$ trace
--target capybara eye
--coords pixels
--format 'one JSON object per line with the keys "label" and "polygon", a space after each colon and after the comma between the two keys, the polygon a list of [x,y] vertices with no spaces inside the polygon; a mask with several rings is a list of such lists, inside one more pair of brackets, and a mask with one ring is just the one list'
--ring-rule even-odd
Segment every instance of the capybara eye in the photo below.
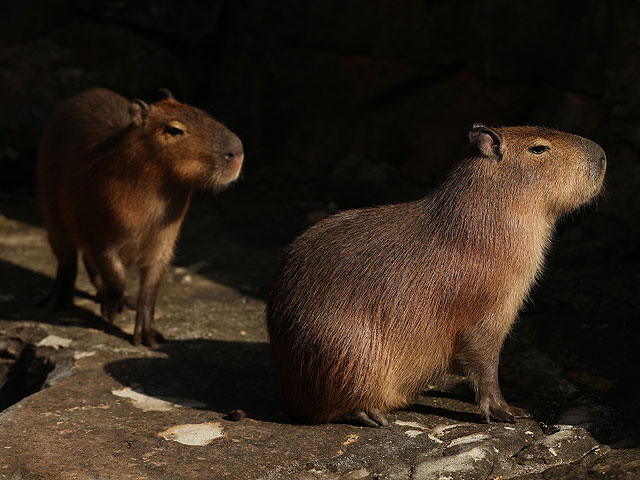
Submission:
{"label": "capybara eye", "polygon": [[172,125],[167,125],[165,128],[165,133],[166,133],[173,136],[180,135],[184,134],[184,130],[181,129]]}
{"label": "capybara eye", "polygon": [[537,145],[535,146],[531,147],[530,146],[529,151],[534,154],[539,155],[551,149],[549,147],[545,145]]}

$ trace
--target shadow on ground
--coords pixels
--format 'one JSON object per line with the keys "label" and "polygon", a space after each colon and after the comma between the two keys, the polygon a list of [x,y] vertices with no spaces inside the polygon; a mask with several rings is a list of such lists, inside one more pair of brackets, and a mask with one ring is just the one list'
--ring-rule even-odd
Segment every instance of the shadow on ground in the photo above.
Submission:
{"label": "shadow on ground", "polygon": [[271,364],[269,344],[265,343],[239,342],[199,339],[189,340],[169,341],[161,345],[158,350],[166,354],[167,358],[128,358],[107,364],[104,369],[109,375],[126,387],[139,388],[146,394],[156,397],[179,397],[193,399],[205,404],[205,408],[224,414],[235,409],[243,409],[251,419],[272,422],[282,422],[281,405],[276,377]]}
{"label": "shadow on ground", "polygon": [[[309,224],[305,216],[306,207],[290,201],[276,206],[266,206],[263,198],[249,186],[240,185],[218,195],[196,192],[193,196],[176,245],[172,265],[183,268],[240,291],[247,295],[264,300],[282,247],[288,243]],[[0,214],[12,220],[38,227],[45,228],[34,190],[18,196],[0,197]],[[54,255],[49,251],[52,260]],[[26,284],[31,287],[37,284]],[[80,261],[79,269],[83,268]]]}

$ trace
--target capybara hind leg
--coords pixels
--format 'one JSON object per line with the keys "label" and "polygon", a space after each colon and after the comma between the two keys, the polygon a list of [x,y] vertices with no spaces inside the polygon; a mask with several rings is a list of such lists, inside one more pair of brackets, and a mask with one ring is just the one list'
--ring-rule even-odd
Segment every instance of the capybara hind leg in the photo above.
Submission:
{"label": "capybara hind leg", "polygon": [[124,303],[124,292],[126,281],[124,268],[119,258],[113,254],[108,255],[103,254],[90,257],[91,262],[100,278],[102,283],[101,288],[98,292],[102,316],[111,324],[122,310]]}
{"label": "capybara hind leg", "polygon": [[96,268],[93,264],[89,256],[85,253],[83,253],[82,257],[85,268],[91,282],[96,289],[97,293],[97,297],[99,298],[100,292],[103,288],[103,283],[101,278],[98,273]]}
{"label": "capybara hind leg", "polygon": [[[105,298],[104,288],[104,284],[101,278],[92,262],[90,257],[86,254],[83,254],[83,261],[90,280],[96,289],[96,302],[102,303],[102,298]],[[136,298],[124,292],[123,297],[123,306],[132,310],[136,310]]]}
{"label": "capybara hind leg", "polygon": [[52,293],[50,296],[51,308],[56,311],[70,310],[73,306],[73,297],[74,287],[77,271],[77,261],[69,259],[63,263],[59,263]]}
{"label": "capybara hind leg", "polygon": [[389,421],[381,411],[375,408],[371,408],[366,411],[364,410],[357,410],[344,415],[340,420],[345,422],[372,427],[389,426]]}
{"label": "capybara hind leg", "polygon": [[134,331],[133,342],[136,345],[144,344],[152,348],[157,346],[157,342],[165,339],[156,327],[154,316],[156,298],[165,269],[166,265],[159,262],[157,263],[140,269],[140,284],[136,312],[136,323]]}
{"label": "capybara hind leg", "polygon": [[481,345],[475,345],[475,340],[471,339],[462,351],[457,359],[464,368],[475,389],[478,404],[483,420],[489,424],[492,420],[514,423],[516,418],[530,417],[528,413],[523,409],[509,405],[502,395],[499,383],[498,374],[499,354],[503,341],[496,342],[492,345],[487,345],[485,336],[485,342]]}
{"label": "capybara hind leg", "polygon": [[41,306],[49,305],[54,310],[70,310],[73,306],[73,298],[74,286],[77,273],[77,250],[75,246],[63,236],[55,235],[49,235],[50,244],[58,262],[56,277],[54,283],[51,293],[40,302]]}
{"label": "capybara hind leg", "polygon": [[127,293],[126,292],[123,296],[123,306],[127,308],[135,311],[137,307],[137,301],[136,297]]}

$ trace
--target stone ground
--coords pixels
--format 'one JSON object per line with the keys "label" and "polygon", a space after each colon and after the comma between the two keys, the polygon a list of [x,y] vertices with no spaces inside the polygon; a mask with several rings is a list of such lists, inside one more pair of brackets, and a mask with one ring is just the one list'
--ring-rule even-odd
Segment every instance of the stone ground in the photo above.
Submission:
{"label": "stone ground", "polygon": [[[106,333],[86,275],[81,268],[75,311],[57,315],[34,306],[50,287],[55,266],[32,196],[3,199],[0,217],[0,411],[0,479],[365,479],[592,479],[640,479],[640,449],[632,434],[624,431],[608,444],[617,412],[599,397],[581,389],[554,360],[528,343],[520,326],[506,344],[501,370],[505,397],[515,404],[530,409],[534,418],[511,424],[481,424],[472,395],[461,378],[449,377],[428,389],[415,406],[390,414],[391,426],[378,429],[339,424],[313,426],[292,424],[280,414],[277,382],[272,371],[263,317],[265,289],[284,238],[251,232],[227,208],[233,199],[220,203],[210,198],[197,198],[187,220],[175,260],[166,277],[157,307],[158,324],[168,340],[155,350],[130,345],[134,314],[128,311],[118,318],[115,329]],[[228,412],[242,408],[248,417],[235,422]],[[130,290],[136,288],[132,274]]]}

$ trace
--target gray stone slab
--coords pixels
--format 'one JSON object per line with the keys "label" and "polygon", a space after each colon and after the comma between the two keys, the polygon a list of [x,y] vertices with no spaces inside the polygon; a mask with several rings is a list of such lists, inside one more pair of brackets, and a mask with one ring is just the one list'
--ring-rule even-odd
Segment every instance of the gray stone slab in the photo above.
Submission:
{"label": "gray stone slab", "polygon": [[[481,424],[472,396],[460,377],[448,377],[419,398],[416,406],[390,414],[391,426],[378,429],[339,424],[309,426],[293,424],[281,416],[277,381],[272,370],[263,317],[264,301],[216,280],[202,272],[212,260],[203,254],[200,263],[170,268],[158,301],[158,324],[169,340],[155,350],[130,345],[134,314],[126,311],[117,319],[116,328],[105,333],[98,306],[88,298],[78,298],[75,312],[55,314],[32,307],[50,285],[54,265],[42,228],[0,216],[0,260],[3,270],[0,282],[0,361],[5,381],[24,380],[23,392],[35,391],[0,413],[0,479],[266,479],[488,479],[531,478],[558,468],[611,471],[633,468],[618,459],[614,466],[606,464],[607,450],[588,432],[589,408],[563,407],[567,413],[556,417],[575,423],[549,426],[539,418],[548,418],[545,401],[552,397],[565,402],[576,388],[547,357],[529,348],[508,357],[503,371],[510,390],[531,395],[518,403],[545,416],[510,424]],[[236,422],[226,414],[241,408],[248,417]],[[77,285],[80,291],[92,292],[83,272]],[[550,478],[569,478],[565,470]]]}

